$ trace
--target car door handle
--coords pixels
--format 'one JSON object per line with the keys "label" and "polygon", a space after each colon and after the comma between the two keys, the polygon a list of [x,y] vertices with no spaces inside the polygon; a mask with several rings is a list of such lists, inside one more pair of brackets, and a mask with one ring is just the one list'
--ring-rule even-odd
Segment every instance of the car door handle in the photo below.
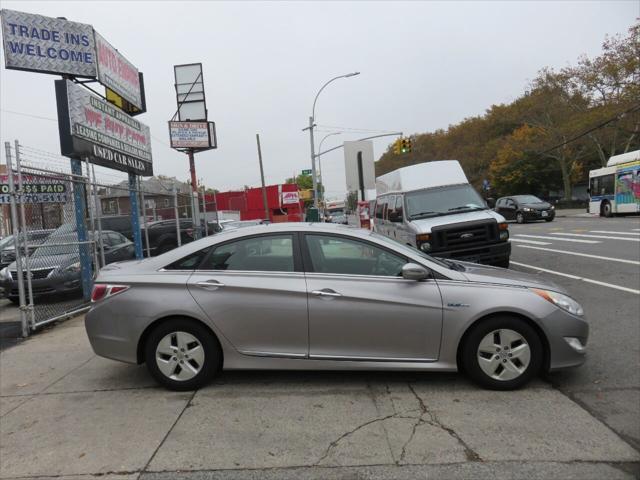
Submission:
{"label": "car door handle", "polygon": [[225,287],[225,284],[221,283],[216,280],[205,280],[207,281],[202,281],[196,282],[196,286],[201,287],[199,288],[214,290],[221,287]]}
{"label": "car door handle", "polygon": [[312,294],[317,296],[334,297],[340,297],[343,295],[330,289],[324,289],[322,290],[315,290],[311,292]]}

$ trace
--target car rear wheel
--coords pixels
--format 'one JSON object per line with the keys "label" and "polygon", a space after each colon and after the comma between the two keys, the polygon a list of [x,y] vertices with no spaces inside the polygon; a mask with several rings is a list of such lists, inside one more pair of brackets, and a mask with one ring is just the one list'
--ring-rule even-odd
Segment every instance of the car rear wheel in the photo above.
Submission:
{"label": "car rear wheel", "polygon": [[601,211],[601,215],[607,218],[609,218],[613,216],[612,208],[610,203],[608,202],[603,202],[602,204]]}
{"label": "car rear wheel", "polygon": [[497,390],[513,390],[523,386],[539,373],[543,362],[543,349],[541,341],[535,330],[520,318],[507,316],[500,316],[491,318],[476,325],[469,333],[463,346],[461,358],[464,370],[473,381],[486,388]]}
{"label": "car rear wheel", "polygon": [[545,218],[546,223],[547,222],[549,222],[553,221],[553,218]]}
{"label": "car rear wheel", "polygon": [[517,212],[516,216],[516,220],[518,224],[522,224],[525,223],[525,219],[523,213],[521,212]]}
{"label": "car rear wheel", "polygon": [[147,340],[145,347],[145,360],[149,371],[156,380],[168,389],[182,391],[197,389],[209,382],[220,370],[222,356],[218,342],[210,332],[202,325],[192,320],[181,318],[177,318],[162,323],[152,331]]}

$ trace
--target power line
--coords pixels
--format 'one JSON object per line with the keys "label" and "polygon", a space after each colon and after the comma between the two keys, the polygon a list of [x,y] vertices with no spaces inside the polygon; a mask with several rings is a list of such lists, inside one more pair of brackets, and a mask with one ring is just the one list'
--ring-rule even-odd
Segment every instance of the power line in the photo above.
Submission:
{"label": "power line", "polygon": [[58,122],[58,120],[53,118],[35,115],[21,112],[11,111],[13,110],[0,109],[2,112],[17,115],[49,121]]}
{"label": "power line", "polygon": [[619,113],[605,121],[567,140],[544,151],[539,153],[539,155],[543,155],[557,149],[567,145],[599,129],[604,127],[609,124],[620,119],[627,114],[640,109],[640,103],[628,109]]}

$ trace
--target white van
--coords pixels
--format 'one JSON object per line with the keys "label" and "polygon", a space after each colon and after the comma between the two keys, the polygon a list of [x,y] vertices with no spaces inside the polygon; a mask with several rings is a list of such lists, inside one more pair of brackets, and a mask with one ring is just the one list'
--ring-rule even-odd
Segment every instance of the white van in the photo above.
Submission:
{"label": "white van", "polygon": [[428,162],[401,168],[376,178],[377,196],[374,217],[374,230],[378,233],[436,256],[493,265],[508,268],[511,250],[508,227],[504,217],[488,208],[487,204],[469,183],[457,160]]}

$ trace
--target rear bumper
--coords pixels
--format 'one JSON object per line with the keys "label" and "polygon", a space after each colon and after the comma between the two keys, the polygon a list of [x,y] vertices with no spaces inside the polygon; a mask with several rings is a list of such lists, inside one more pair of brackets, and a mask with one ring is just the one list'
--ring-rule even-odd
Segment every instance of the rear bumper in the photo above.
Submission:
{"label": "rear bumper", "polygon": [[511,251],[511,244],[507,241],[468,248],[448,251],[434,252],[430,254],[436,257],[447,258],[463,261],[468,261],[476,263],[491,265],[501,265],[505,263],[509,260]]}
{"label": "rear bumper", "polygon": [[525,220],[529,221],[538,220],[551,220],[555,218],[555,210],[551,210],[547,211],[547,215],[545,217],[542,211],[538,211],[534,210],[529,212],[523,211],[524,216]]}

